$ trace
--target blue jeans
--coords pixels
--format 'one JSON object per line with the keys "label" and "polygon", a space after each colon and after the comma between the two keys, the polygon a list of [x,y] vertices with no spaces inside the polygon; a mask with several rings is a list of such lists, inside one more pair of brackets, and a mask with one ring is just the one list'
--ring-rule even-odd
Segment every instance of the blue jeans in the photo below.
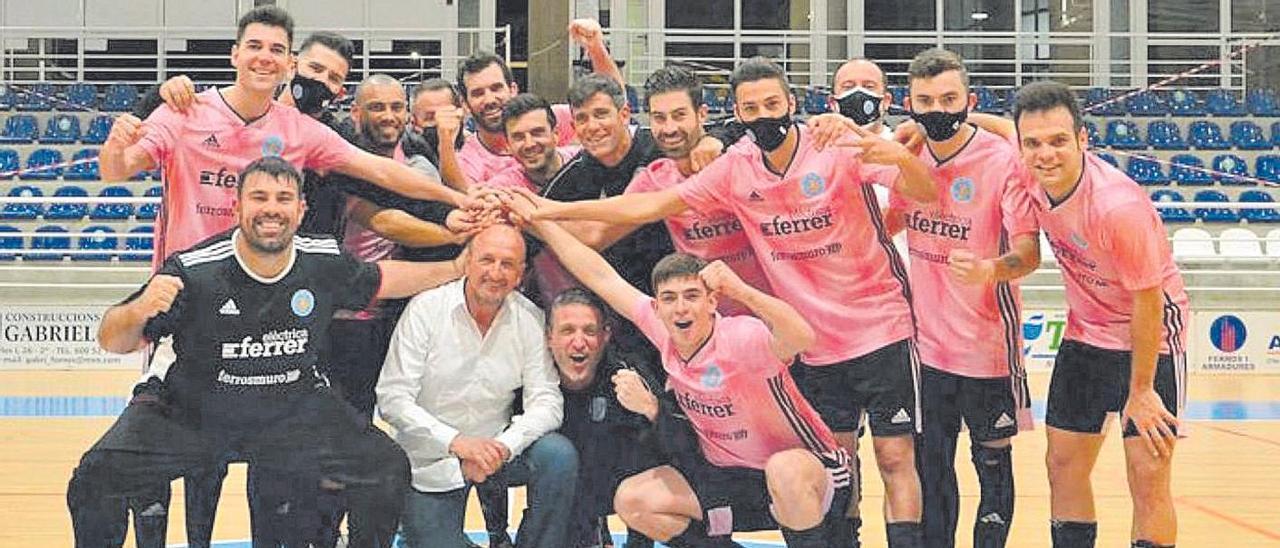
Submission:
{"label": "blue jeans", "polygon": [[[578,466],[578,453],[569,440],[553,431],[540,438],[491,478],[506,485],[526,485],[528,489],[528,505],[515,539],[521,548],[563,548],[567,545],[567,533],[576,486]],[[450,491],[426,493],[413,490],[409,493],[402,519],[402,534],[407,548],[460,548],[467,498],[471,485]]]}

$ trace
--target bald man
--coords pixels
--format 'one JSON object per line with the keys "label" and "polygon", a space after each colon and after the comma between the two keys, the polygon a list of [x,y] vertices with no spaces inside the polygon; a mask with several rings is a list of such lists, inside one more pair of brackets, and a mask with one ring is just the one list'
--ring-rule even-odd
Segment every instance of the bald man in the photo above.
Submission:
{"label": "bald man", "polygon": [[[570,441],[554,431],[561,425],[563,401],[553,360],[546,346],[543,312],[515,290],[525,269],[525,244],[520,231],[508,225],[494,225],[479,232],[469,243],[461,280],[423,293],[409,302],[397,326],[376,389],[381,416],[396,429],[395,439],[409,454],[414,479],[402,519],[404,538],[408,547],[459,548],[468,491],[472,486],[487,481],[528,486],[529,507],[517,533],[521,547],[564,548],[577,477],[578,455]],[[517,388],[522,390],[523,414],[513,414]]]}

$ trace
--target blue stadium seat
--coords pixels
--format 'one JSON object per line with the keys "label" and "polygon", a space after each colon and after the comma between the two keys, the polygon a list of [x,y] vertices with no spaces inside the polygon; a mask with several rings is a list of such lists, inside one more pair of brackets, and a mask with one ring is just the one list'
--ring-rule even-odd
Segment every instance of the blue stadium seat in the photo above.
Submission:
{"label": "blue stadium seat", "polygon": [[625,92],[628,104],[632,113],[644,112],[644,105],[640,100],[639,94],[634,86],[630,85],[625,85]]}
{"label": "blue stadium seat", "polygon": [[888,89],[893,97],[893,103],[899,106],[903,106],[906,98],[909,92],[908,88],[904,86],[892,86]]}
{"label": "blue stadium seat", "polygon": [[1249,113],[1255,116],[1271,117],[1280,116],[1280,104],[1274,91],[1270,89],[1255,89],[1246,95],[1246,108]]}
{"label": "blue stadium seat", "polygon": [[17,98],[16,89],[4,84],[0,84],[0,110],[10,110],[12,109]]}
{"label": "blue stadium seat", "polygon": [[17,173],[21,168],[20,159],[17,151],[9,148],[4,148],[0,150],[0,180],[11,180],[15,178]]}
{"label": "blue stadium seat", "polygon": [[18,178],[25,180],[52,180],[60,178],[64,169],[61,165],[63,161],[63,157],[60,151],[55,149],[42,148],[34,150],[27,158],[26,167]]}
{"label": "blue stadium seat", "polygon": [[1276,122],[1273,122],[1271,126],[1272,139],[1272,144],[1277,147],[1280,147],[1280,121]]}
{"label": "blue stadium seat", "polygon": [[[146,203],[139,206],[136,211],[136,217],[140,220],[146,220],[155,219],[159,210],[159,204]],[[163,191],[161,186],[153,186],[146,191],[143,195],[145,197],[161,197]]]}
{"label": "blue stadium seat", "polygon": [[[35,232],[49,235],[31,236],[31,249],[34,251],[23,256],[27,260],[41,260],[60,261],[66,254],[62,252],[70,250],[70,236],[57,236],[53,234],[64,234],[68,232],[67,227],[56,225],[46,225],[36,229]],[[50,252],[38,253],[33,250],[47,250]]]}
{"label": "blue stadium seat", "polygon": [[1280,156],[1272,155],[1261,155],[1256,159],[1255,166],[1255,176],[1260,179],[1275,183],[1280,183]]}
{"label": "blue stadium seat", "polygon": [[[133,205],[126,203],[111,204],[105,203],[100,203],[95,206],[90,215],[90,218],[96,220],[125,220],[133,216],[134,212]],[[125,197],[132,198],[133,194],[127,187],[121,186],[112,186],[104,188],[99,194],[99,197]]]}
{"label": "blue stadium seat", "polygon": [[96,109],[98,104],[97,89],[96,85],[89,83],[81,82],[69,86],[66,93],[66,100],[59,105],[59,109],[64,110],[77,110],[90,111]]}
{"label": "blue stadium seat", "polygon": [[[1240,217],[1250,223],[1280,223],[1280,215],[1272,206],[1267,209],[1244,209],[1240,210]],[[1275,204],[1275,200],[1268,193],[1261,191],[1245,191],[1240,193],[1240,201],[1250,204]]]}
{"label": "blue stadium seat", "polygon": [[[1164,222],[1178,223],[1179,222],[1194,222],[1196,217],[1184,208],[1157,208],[1158,213]],[[1186,202],[1181,193],[1173,190],[1158,190],[1151,194],[1152,201],[1164,203],[1173,202]]]}
{"label": "blue stadium seat", "polygon": [[37,138],[38,128],[36,117],[27,114],[11,115],[6,121],[3,132],[0,132],[0,143],[28,144],[33,142]]}
{"label": "blue stadium seat", "polygon": [[1127,112],[1133,116],[1163,116],[1168,114],[1168,108],[1157,94],[1149,91],[1145,91],[1136,94],[1128,98],[1124,101]]}
{"label": "blue stadium seat", "polygon": [[[23,242],[23,237],[18,235],[5,235],[0,237],[0,261],[6,260],[10,261],[16,258],[24,247]],[[13,226],[5,225],[0,225],[0,234],[8,234],[21,233],[21,229]]]}
{"label": "blue stadium seat", "polygon": [[[1280,222],[1280,212],[1273,208],[1265,209],[1240,209],[1240,217],[1249,222],[1273,223]],[[1260,190],[1248,190],[1240,194],[1240,202],[1249,203],[1274,203],[1275,201],[1268,193]]]}
{"label": "blue stadium seat", "polygon": [[109,116],[103,115],[99,115],[90,120],[88,127],[83,137],[82,142],[86,144],[100,144],[104,143],[108,136],[114,120]]}
{"label": "blue stadium seat", "polygon": [[1111,120],[1107,125],[1106,144],[1114,148],[1128,150],[1141,149],[1145,149],[1146,145],[1142,141],[1136,124],[1128,120]]}
{"label": "blue stadium seat", "polygon": [[125,249],[131,251],[139,252],[140,253],[124,254],[119,257],[123,261],[151,261],[154,244],[153,238],[149,235],[153,233],[153,225],[147,225],[143,226],[139,226],[129,230],[129,234],[135,235],[127,237],[125,241]]}
{"label": "blue stadium seat", "polygon": [[1230,148],[1230,143],[1223,137],[1221,128],[1216,123],[1205,120],[1198,120],[1191,123],[1188,133],[1188,139],[1189,143],[1193,148],[1201,150],[1225,150]]}
{"label": "blue stadium seat", "polygon": [[[1235,210],[1224,208],[1202,207],[1194,209],[1194,213],[1196,217],[1206,222],[1239,222],[1239,216]],[[1196,202],[1221,202],[1225,203],[1230,201],[1228,197],[1220,191],[1216,190],[1201,190],[1196,193],[1193,199]]]}
{"label": "blue stadium seat", "polygon": [[1113,166],[1119,169],[1120,167],[1119,163],[1116,157],[1109,153],[1099,152],[1095,154],[1099,158],[1109,163]]}
{"label": "blue stadium seat", "polygon": [[1261,127],[1251,121],[1245,120],[1233,122],[1230,126],[1230,140],[1235,147],[1244,150],[1269,150],[1272,146],[1270,141],[1266,138]]}
{"label": "blue stadium seat", "polygon": [[815,115],[827,113],[830,109],[829,100],[830,94],[824,90],[815,88],[808,90],[804,97],[803,107],[805,112],[811,115]]}
{"label": "blue stadium seat", "polygon": [[703,103],[708,106],[709,112],[714,113],[720,113],[724,112],[724,102],[723,97],[719,95],[715,89],[708,87],[703,87]]}
{"label": "blue stadium seat", "polygon": [[976,111],[985,113],[1000,114],[1005,112],[1007,107],[1003,91],[992,90],[984,86],[977,86],[973,90],[977,97],[977,102]]}
{"label": "blue stadium seat", "polygon": [[[39,203],[26,204],[12,203],[6,203],[2,211],[0,209],[0,218],[12,220],[19,219],[35,219],[44,214],[44,205]],[[43,193],[38,187],[24,185],[12,188],[7,195],[10,197],[43,197]]]}
{"label": "blue stadium seat", "polygon": [[[95,234],[91,236],[79,236],[77,248],[82,251],[113,251],[117,249],[119,244],[119,239],[116,235],[116,231],[108,226],[97,225],[84,228],[82,232]],[[72,255],[72,260],[93,261],[111,261],[112,253],[82,253]]]}
{"label": "blue stadium seat", "polygon": [[127,84],[113,84],[106,89],[101,106],[101,110],[112,112],[127,112],[132,110],[138,98],[138,91],[133,85]]}
{"label": "blue stadium seat", "polygon": [[1237,95],[1233,91],[1222,89],[1209,91],[1206,97],[1205,104],[1206,111],[1211,115],[1220,116],[1245,116],[1246,112]]}
{"label": "blue stadium seat", "polygon": [[1215,176],[1222,184],[1249,184],[1249,183],[1235,176],[1249,177],[1247,162],[1237,155],[1231,154],[1221,154],[1214,157],[1212,164],[1213,171],[1218,172]]}
{"label": "blue stadium seat", "polygon": [[100,180],[99,165],[97,161],[88,161],[97,157],[99,153],[97,149],[81,149],[72,156],[72,165],[65,170],[63,176],[64,180]]}
{"label": "blue stadium seat", "polygon": [[42,137],[38,138],[41,144],[70,144],[79,141],[81,137],[79,118],[73,115],[61,114],[49,118],[46,125],[46,129]]}
{"label": "blue stadium seat", "polygon": [[1125,106],[1119,101],[1107,103],[1113,96],[1107,89],[1101,88],[1091,88],[1086,94],[1084,111],[1089,114],[1097,116],[1120,116],[1125,114]]}
{"label": "blue stadium seat", "polygon": [[38,83],[19,90],[19,97],[15,105],[16,110],[21,111],[51,111],[56,100],[56,91],[52,84],[44,83]]}
{"label": "blue stadium seat", "polygon": [[1195,91],[1178,89],[1169,93],[1168,105],[1169,113],[1175,116],[1204,116],[1206,112],[1203,105]]}
{"label": "blue stadium seat", "polygon": [[1162,185],[1167,184],[1169,180],[1164,173],[1159,163],[1152,159],[1147,157],[1137,156],[1129,157],[1126,173],[1136,182],[1143,185]]}
{"label": "blue stadium seat", "polygon": [[[88,208],[87,203],[54,203],[49,206],[44,218],[51,220],[76,220],[83,219],[88,213]],[[82,187],[69,185],[58,188],[52,196],[62,198],[69,198],[88,197],[88,192]]]}
{"label": "blue stadium seat", "polygon": [[1180,133],[1178,126],[1168,121],[1153,121],[1148,126],[1147,142],[1153,149],[1162,150],[1187,150],[1188,148]]}
{"label": "blue stadium seat", "polygon": [[1211,185],[1214,181],[1212,175],[1205,170],[1204,162],[1200,157],[1190,154],[1180,154],[1172,157],[1169,174],[1171,180],[1181,185]]}
{"label": "blue stadium seat", "polygon": [[1102,146],[1105,144],[1099,134],[1097,126],[1093,121],[1085,121],[1084,123],[1088,136],[1089,146]]}

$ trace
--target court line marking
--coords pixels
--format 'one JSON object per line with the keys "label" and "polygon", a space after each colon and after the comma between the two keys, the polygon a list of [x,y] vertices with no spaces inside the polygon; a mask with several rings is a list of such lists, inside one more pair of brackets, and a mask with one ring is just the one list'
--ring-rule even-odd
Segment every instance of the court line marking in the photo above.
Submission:
{"label": "court line marking", "polygon": [[1204,428],[1226,434],[1237,436],[1273,446],[1280,447],[1280,441],[1278,441],[1250,434],[1233,430],[1229,428],[1210,426],[1212,425],[1204,425]]}
{"label": "court line marking", "polygon": [[1189,507],[1202,513],[1255,533],[1270,539],[1280,541],[1280,532],[1273,531],[1260,526],[1255,525],[1247,521],[1196,502],[1191,499],[1184,497],[1174,497],[1175,504],[1181,504]]}

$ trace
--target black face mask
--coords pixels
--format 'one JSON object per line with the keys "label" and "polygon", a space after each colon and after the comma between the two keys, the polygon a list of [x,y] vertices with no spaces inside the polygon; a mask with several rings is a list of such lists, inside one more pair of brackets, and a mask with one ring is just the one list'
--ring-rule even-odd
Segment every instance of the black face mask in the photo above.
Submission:
{"label": "black face mask", "polygon": [[296,108],[303,114],[314,115],[323,111],[335,96],[324,83],[298,74],[290,81],[289,90],[294,100]]}
{"label": "black face mask", "polygon": [[[429,145],[432,151],[438,150],[440,137],[439,139],[438,127],[430,126],[422,129],[422,137]],[[454,142],[454,147],[456,151],[463,146],[465,138],[463,132],[459,131],[455,137]]]}
{"label": "black face mask", "polygon": [[771,152],[779,148],[786,139],[789,128],[794,124],[790,115],[785,115],[777,118],[760,118],[744,124],[753,141],[765,152]]}
{"label": "black face mask", "polygon": [[921,113],[911,112],[911,119],[923,127],[929,140],[936,142],[940,142],[948,140],[957,134],[967,118],[967,107],[959,112],[935,112]]}
{"label": "black face mask", "polygon": [[874,122],[879,119],[881,115],[880,106],[882,97],[871,92],[861,87],[856,87],[835,98],[840,114],[851,119],[859,126],[865,126]]}

